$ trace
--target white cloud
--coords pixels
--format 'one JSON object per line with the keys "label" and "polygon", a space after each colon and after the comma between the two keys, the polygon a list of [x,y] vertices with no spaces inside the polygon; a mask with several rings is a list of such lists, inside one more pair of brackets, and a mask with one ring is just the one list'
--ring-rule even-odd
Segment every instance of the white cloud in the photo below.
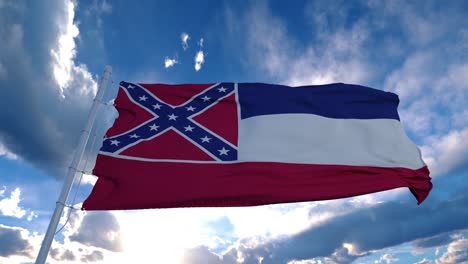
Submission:
{"label": "white cloud", "polygon": [[38,216],[35,212],[31,211],[28,216],[27,218],[27,222],[28,220],[29,222],[33,220],[33,219],[38,217]]}
{"label": "white cloud", "polygon": [[[196,247],[200,245],[205,245],[211,249],[216,248],[234,246],[240,239],[249,238],[249,246],[254,246],[267,240],[298,233],[307,228],[327,221],[336,215],[349,212],[356,206],[361,206],[360,202],[349,204],[343,200],[331,201],[238,208],[186,208],[162,210],[120,211],[111,212],[116,218],[120,227],[120,235],[123,239],[123,253],[115,257],[121,262],[144,262],[151,258],[159,263],[180,263],[182,257],[187,249]],[[75,233],[79,228],[83,217],[78,215],[72,219],[72,224],[63,232],[67,237]],[[104,262],[111,263],[114,257],[105,252]],[[166,250],[158,252],[156,260],[154,254],[154,248],[162,248]]]}
{"label": "white cloud", "polygon": [[199,47],[203,47],[204,43],[204,39],[202,38],[200,38],[200,39],[197,44],[198,44]]}
{"label": "white cloud", "polygon": [[21,192],[20,188],[16,188],[15,190],[11,192],[10,197],[0,200],[0,211],[3,215],[8,216],[12,216],[17,218],[21,218],[26,214],[26,210],[22,209],[19,204],[21,200],[20,195],[21,197]]}
{"label": "white cloud", "polygon": [[97,177],[93,175],[85,174],[83,174],[82,179],[82,183],[85,184],[89,184],[94,186],[97,180]]}
{"label": "white cloud", "polygon": [[201,51],[198,51],[195,57],[195,64],[194,66],[196,71],[199,71],[204,63],[205,61],[205,57],[204,52],[200,50]]}
{"label": "white cloud", "polygon": [[364,83],[373,72],[364,59],[363,43],[368,38],[367,25],[363,23],[356,23],[348,29],[343,28],[333,32],[321,32],[319,41],[311,43],[306,43],[305,47],[298,47],[296,39],[290,35],[284,22],[272,14],[266,5],[262,2],[252,7],[250,11],[243,17],[231,16],[229,8],[226,16],[228,29],[236,39],[236,34],[242,35],[246,34],[247,52],[248,61],[253,65],[279,82],[295,86],[300,85],[321,84],[335,82]]}
{"label": "white cloud", "polygon": [[453,242],[449,244],[449,245],[446,252],[438,259],[436,261],[437,264],[447,264],[464,263],[468,262],[468,239],[463,238],[461,239]]}
{"label": "white cloud", "polygon": [[18,159],[18,156],[6,148],[0,140],[0,157],[3,156],[7,158],[8,159],[14,160]]}
{"label": "white cloud", "polygon": [[176,64],[178,64],[178,62],[176,58],[172,58],[172,59],[168,57],[166,57],[164,61],[164,67],[167,68],[173,67]]}
{"label": "white cloud", "polygon": [[188,43],[188,41],[190,38],[190,37],[186,32],[182,32],[184,33],[181,33],[181,36],[182,46],[185,51],[189,46]]}
{"label": "white cloud", "polygon": [[451,60],[446,57],[446,67],[439,67],[437,61],[444,60],[436,49],[417,52],[409,56],[400,68],[393,71],[385,80],[385,89],[397,93],[401,100],[400,110],[403,126],[413,132],[421,135],[440,134],[447,133],[450,128],[455,129],[463,129],[466,125],[468,107],[466,103],[466,97],[468,90],[468,64],[459,64],[455,59]]}
{"label": "white cloud", "polygon": [[424,159],[428,165],[431,171],[431,175],[436,176],[445,173],[462,165],[466,162],[468,155],[468,127],[461,130],[454,130],[443,136],[432,136],[427,138],[425,144],[420,148]]}
{"label": "white cloud", "polygon": [[399,259],[391,254],[387,253],[387,254],[382,255],[380,259],[375,261],[376,264],[382,264],[384,263],[389,264],[393,262],[397,262]]}
{"label": "white cloud", "polygon": [[70,2],[69,1],[68,6],[67,20],[65,25],[58,40],[58,47],[51,50],[51,54],[55,60],[55,64],[53,65],[54,71],[54,75],[55,79],[59,86],[62,90],[66,87],[68,83],[71,78],[71,69],[73,66],[73,61],[72,61],[76,54],[74,37],[75,39],[79,33],[78,27],[73,24],[74,14],[74,3]]}
{"label": "white cloud", "polygon": [[432,264],[433,262],[431,260],[424,258],[423,259],[415,263],[416,264]]}
{"label": "white cloud", "polygon": [[[468,106],[466,102],[468,90],[468,64],[460,63],[458,58],[452,58],[441,55],[440,50],[430,48],[415,52],[408,56],[400,68],[393,71],[385,80],[385,89],[398,93],[401,100],[399,111],[401,115],[402,123],[405,128],[423,138],[423,145],[421,149],[424,159],[429,166],[432,175],[436,176],[446,173],[468,161]],[[444,67],[440,67],[440,61],[444,61]]]}
{"label": "white cloud", "polygon": [[435,62],[433,54],[425,52],[417,52],[406,59],[402,67],[392,72],[385,80],[385,89],[391,91],[396,92],[403,101],[418,95],[422,92],[427,92],[427,89],[430,88],[433,83],[434,76],[431,75],[431,70],[430,65]]}
{"label": "white cloud", "polygon": [[82,81],[86,84],[81,86],[79,92],[83,95],[90,93],[93,95],[97,92],[97,85],[85,65],[75,65],[74,59],[76,55],[76,49],[75,38],[77,38],[79,34],[79,28],[74,24],[75,8],[75,1],[68,1],[66,4],[66,9],[64,13],[64,17],[59,17],[60,32],[57,41],[56,47],[51,49],[50,53],[52,57],[53,76],[60,89],[62,97],[65,97],[65,91],[67,88],[72,86],[72,82],[78,80]]}

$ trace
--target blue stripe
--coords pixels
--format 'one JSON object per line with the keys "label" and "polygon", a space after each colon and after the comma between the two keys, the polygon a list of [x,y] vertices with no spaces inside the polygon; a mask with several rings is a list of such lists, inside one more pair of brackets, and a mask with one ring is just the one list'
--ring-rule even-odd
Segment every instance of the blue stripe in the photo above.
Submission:
{"label": "blue stripe", "polygon": [[399,100],[396,94],[362,86],[339,83],[324,85],[293,87],[278,85],[258,83],[239,83],[238,88],[239,100],[241,107],[241,119],[262,115],[297,113],[306,113],[319,115],[330,118],[357,119],[394,119],[399,120],[397,109]]}

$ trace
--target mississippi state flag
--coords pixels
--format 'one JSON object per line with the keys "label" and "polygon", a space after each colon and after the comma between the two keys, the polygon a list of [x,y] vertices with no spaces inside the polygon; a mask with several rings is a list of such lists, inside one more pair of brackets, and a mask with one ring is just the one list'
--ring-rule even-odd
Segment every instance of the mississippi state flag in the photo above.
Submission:
{"label": "mississippi state flag", "polygon": [[244,206],[341,198],[407,186],[420,204],[425,199],[432,187],[428,169],[421,158],[418,148],[406,135],[401,126],[397,110],[399,99],[395,94],[357,85],[337,84],[295,87],[258,83],[229,83],[176,85],[156,84],[141,84],[122,82],[114,105],[120,114],[105,136],[93,173],[99,178],[92,192],[82,206],[87,210],[139,209],[151,208]]}

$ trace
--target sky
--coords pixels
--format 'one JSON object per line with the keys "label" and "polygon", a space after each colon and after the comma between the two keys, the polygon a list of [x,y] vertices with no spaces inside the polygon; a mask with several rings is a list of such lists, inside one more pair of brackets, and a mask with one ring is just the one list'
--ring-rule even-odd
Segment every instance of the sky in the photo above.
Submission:
{"label": "sky", "polygon": [[32,263],[35,259],[61,189],[65,172],[71,161],[105,66],[112,65],[113,72],[80,168],[81,184],[73,187],[68,204],[79,207],[91,190],[96,178],[90,174],[103,135],[117,115],[112,106],[120,81],[157,83],[268,82],[294,86],[340,82],[358,84],[396,93],[400,96],[399,112],[404,130],[419,147],[433,177],[434,188],[425,202],[418,206],[408,190],[403,188],[343,199],[239,208],[201,208],[87,212],[67,209],[60,225],[66,224],[56,236],[48,258],[49,263],[201,263],[209,264],[258,263],[316,264],[321,263],[438,263],[468,263],[468,56],[468,3],[462,0],[444,1],[300,1],[96,1],[45,0],[41,1],[0,0],[0,263]]}

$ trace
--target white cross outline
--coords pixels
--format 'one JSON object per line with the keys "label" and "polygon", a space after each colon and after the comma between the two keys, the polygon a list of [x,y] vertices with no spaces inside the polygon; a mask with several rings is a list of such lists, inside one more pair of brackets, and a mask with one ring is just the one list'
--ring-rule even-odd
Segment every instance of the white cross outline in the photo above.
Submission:
{"label": "white cross outline", "polygon": [[[230,92],[226,94],[214,101],[211,101],[209,105],[202,110],[191,115],[185,118],[215,136],[224,143],[237,150],[237,147],[209,129],[192,119],[201,114],[218,103],[220,101],[233,94],[236,96],[236,104],[238,104],[237,97],[238,97],[236,83],[233,83],[234,89]],[[145,139],[140,139],[114,152],[113,153],[120,155],[120,153],[133,146],[138,144],[143,141],[149,141],[161,135],[170,130],[174,131],[196,146],[208,155],[217,161],[223,161],[214,155],[202,146],[202,145],[186,136],[182,131],[178,131],[173,125],[163,130],[153,136]],[[189,104],[199,96],[221,84],[217,83],[212,85],[195,95],[187,101],[178,105],[172,105],[162,100],[142,86],[138,84],[128,84],[134,87],[138,87],[145,91],[149,96],[174,110],[176,108],[181,108]],[[150,123],[155,121],[159,116],[143,105],[133,99],[126,87],[120,85],[127,96],[129,100],[152,115],[153,118],[136,127],[135,127],[117,135],[107,138],[109,140],[128,133]],[[100,153],[112,153],[112,152],[106,152],[100,151]],[[239,119],[239,113],[237,113],[238,117]]]}

